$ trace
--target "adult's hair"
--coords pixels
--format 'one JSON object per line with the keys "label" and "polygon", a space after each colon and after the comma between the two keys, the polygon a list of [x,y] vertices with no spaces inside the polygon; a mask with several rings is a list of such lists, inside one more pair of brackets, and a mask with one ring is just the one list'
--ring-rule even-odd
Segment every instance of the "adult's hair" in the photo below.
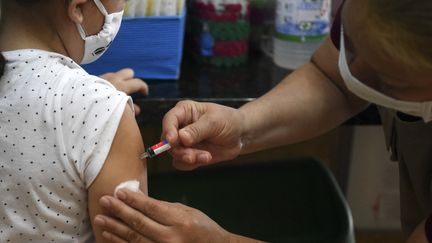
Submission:
{"label": "adult's hair", "polygon": [[374,40],[384,52],[384,53],[401,62],[412,67],[432,69],[432,0],[368,0],[367,3],[369,16],[365,23],[369,25],[375,39]]}

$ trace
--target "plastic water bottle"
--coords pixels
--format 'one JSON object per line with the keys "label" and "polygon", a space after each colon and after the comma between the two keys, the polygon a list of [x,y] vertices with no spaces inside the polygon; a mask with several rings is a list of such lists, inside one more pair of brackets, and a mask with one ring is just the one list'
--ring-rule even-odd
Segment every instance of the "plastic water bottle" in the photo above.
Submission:
{"label": "plastic water bottle", "polygon": [[330,30],[331,0],[277,0],[276,13],[276,27],[274,39],[274,62],[279,66],[288,69],[295,69],[308,62],[314,52],[321,44],[328,34]]}

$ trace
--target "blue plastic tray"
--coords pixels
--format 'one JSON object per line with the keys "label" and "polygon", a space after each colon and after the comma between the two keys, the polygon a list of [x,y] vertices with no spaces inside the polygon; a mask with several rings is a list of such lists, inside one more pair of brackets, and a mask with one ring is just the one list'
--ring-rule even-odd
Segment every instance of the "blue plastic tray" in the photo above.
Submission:
{"label": "blue plastic tray", "polygon": [[183,48],[186,11],[180,16],[172,16],[125,18],[118,35],[107,52],[96,62],[88,65],[83,65],[84,69],[90,73],[96,75],[116,71],[123,68],[130,68],[134,69],[136,77],[147,79],[159,79],[170,80],[179,78]]}

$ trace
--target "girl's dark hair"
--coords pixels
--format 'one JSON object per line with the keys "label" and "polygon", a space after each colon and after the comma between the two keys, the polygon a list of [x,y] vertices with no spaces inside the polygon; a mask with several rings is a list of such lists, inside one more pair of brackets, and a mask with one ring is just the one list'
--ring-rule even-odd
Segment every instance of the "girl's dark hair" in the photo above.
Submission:
{"label": "girl's dark hair", "polygon": [[3,76],[4,71],[6,63],[6,60],[2,54],[0,52],[0,77]]}

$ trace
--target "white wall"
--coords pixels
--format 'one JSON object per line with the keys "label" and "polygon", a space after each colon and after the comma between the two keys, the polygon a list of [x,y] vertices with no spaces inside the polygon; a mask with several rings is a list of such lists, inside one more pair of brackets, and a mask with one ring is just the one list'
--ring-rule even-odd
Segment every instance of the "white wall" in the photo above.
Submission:
{"label": "white wall", "polygon": [[386,148],[382,126],[356,126],[354,131],[351,155],[351,164],[349,172],[348,187],[348,201],[352,210],[355,228],[363,230],[396,230],[400,229],[400,218],[399,185],[398,166],[396,162],[389,161],[389,153]]}

